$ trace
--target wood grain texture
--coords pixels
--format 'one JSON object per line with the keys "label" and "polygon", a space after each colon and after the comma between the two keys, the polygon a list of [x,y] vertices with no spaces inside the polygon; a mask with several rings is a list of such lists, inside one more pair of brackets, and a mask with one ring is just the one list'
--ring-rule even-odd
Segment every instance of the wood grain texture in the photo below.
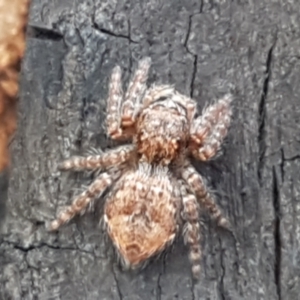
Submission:
{"label": "wood grain texture", "polygon": [[[13,146],[13,166],[4,217],[1,223],[0,250],[0,299],[119,299],[126,300],[149,299],[213,299],[220,300],[243,299],[261,299],[266,300],[299,299],[300,281],[300,135],[300,62],[300,5],[298,0],[285,1],[275,0],[232,1],[228,0],[120,1],[56,1],[34,0],[29,21],[47,29],[36,30],[28,38],[28,50],[23,64],[18,129]],[[201,279],[196,285],[192,283],[187,249],[180,238],[172,250],[140,272],[124,272],[119,268],[110,243],[98,226],[103,200],[99,200],[95,211],[75,220],[56,234],[46,233],[44,223],[52,219],[60,207],[70,202],[75,188],[91,181],[88,176],[57,172],[57,164],[63,158],[82,153],[90,146],[108,147],[114,144],[105,138],[103,125],[109,77],[114,66],[120,63],[127,83],[139,58],[151,56],[153,64],[148,82],[173,83],[179,91],[193,97],[201,107],[230,91],[235,95],[233,120],[222,156],[210,163],[197,164],[198,171],[206,177],[213,188],[218,202],[233,226],[234,235],[216,227],[204,213],[201,217],[203,254]]]}

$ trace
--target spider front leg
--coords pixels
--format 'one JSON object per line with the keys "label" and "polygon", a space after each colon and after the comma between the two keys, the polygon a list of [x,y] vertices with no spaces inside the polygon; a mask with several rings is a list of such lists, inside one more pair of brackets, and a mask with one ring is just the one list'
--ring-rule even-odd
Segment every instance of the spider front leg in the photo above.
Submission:
{"label": "spider front leg", "polygon": [[120,127],[120,108],[122,104],[123,97],[122,82],[121,73],[121,69],[118,65],[113,69],[109,85],[109,90],[107,104],[107,117],[106,119],[108,135],[113,139],[116,139],[122,136],[122,131]]}
{"label": "spider front leg", "polygon": [[209,192],[200,174],[198,174],[194,167],[187,161],[182,170],[181,175],[182,177],[191,189],[196,195],[199,202],[200,206],[204,207],[212,216],[216,221],[218,225],[227,228],[229,227],[229,223],[227,219],[223,215],[221,211],[215,201],[213,197]]}
{"label": "spider front leg", "polygon": [[202,115],[193,121],[191,128],[189,148],[194,157],[203,161],[209,160],[215,156],[220,148],[222,142],[227,134],[231,119],[232,111],[230,105],[232,99],[231,95],[227,95],[216,103],[210,106],[204,110]]}
{"label": "spider front leg", "polygon": [[192,273],[194,278],[199,278],[200,274],[200,265],[202,253],[201,254],[200,238],[199,215],[199,207],[195,195],[187,192],[185,185],[181,185],[181,193],[183,205],[183,209],[182,218],[187,222],[184,226],[183,233],[185,244],[189,244],[190,251],[189,258],[192,265]]}
{"label": "spider front leg", "polygon": [[138,67],[133,77],[130,82],[125,96],[125,100],[122,107],[121,118],[121,124],[122,128],[126,128],[130,127],[134,125],[135,121],[136,114],[139,110],[141,101],[145,93],[147,88],[146,83],[148,76],[149,69],[151,65],[151,59],[148,57],[139,61]]}
{"label": "spider front leg", "polygon": [[77,171],[92,170],[103,168],[104,169],[108,167],[118,165],[130,159],[130,157],[134,154],[135,150],[134,145],[127,145],[125,146],[121,146],[99,155],[92,155],[85,157],[74,156],[60,163],[58,167],[62,170],[73,170]]}
{"label": "spider front leg", "polygon": [[112,139],[119,139],[131,137],[134,133],[134,126],[136,115],[140,107],[140,103],[147,88],[146,83],[151,62],[151,58],[145,58],[139,62],[138,67],[134,75],[129,84],[124,101],[123,98],[122,81],[121,74],[121,70],[119,66],[114,68],[111,77],[109,87],[109,94],[107,102],[107,130]]}
{"label": "spider front leg", "polygon": [[81,212],[84,212],[88,205],[101,193],[108,187],[112,184],[112,176],[107,173],[103,173],[98,177],[96,178],[94,182],[90,185],[86,191],[85,191],[76,198],[71,205],[67,207],[64,211],[60,213],[56,220],[52,221],[49,229],[52,231],[56,230],[63,225],[71,220],[73,217]]}

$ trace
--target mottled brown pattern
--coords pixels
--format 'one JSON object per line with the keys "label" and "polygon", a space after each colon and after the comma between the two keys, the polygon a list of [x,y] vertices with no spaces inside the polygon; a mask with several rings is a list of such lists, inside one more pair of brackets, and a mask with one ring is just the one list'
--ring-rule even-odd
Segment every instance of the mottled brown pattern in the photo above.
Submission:
{"label": "mottled brown pattern", "polygon": [[184,239],[190,249],[190,258],[193,276],[198,279],[200,272],[201,249],[200,245],[199,206],[205,208],[221,226],[227,226],[227,222],[205,185],[201,177],[189,162],[189,154],[205,161],[215,155],[227,133],[231,115],[230,103],[232,98],[228,95],[218,102],[204,110],[203,115],[195,119],[196,103],[191,99],[179,93],[172,87],[167,85],[153,86],[147,90],[146,82],[151,60],[147,58],[140,61],[136,72],[133,76],[123,100],[121,73],[120,67],[114,68],[109,86],[107,125],[108,134],[114,139],[131,139],[132,145],[120,147],[102,154],[83,158],[74,157],[67,160],[60,165],[62,169],[69,170],[101,169],[106,171],[93,182],[86,192],[82,193],[52,224],[51,229],[57,229],[86,208],[88,204],[111,185],[104,207],[104,221],[109,235],[125,266],[133,268],[143,265],[150,257],[161,252],[172,243],[183,221],[185,223],[183,229]]}
{"label": "mottled brown pattern", "polygon": [[148,258],[164,249],[167,244],[172,242],[175,237],[177,231],[176,212],[176,207],[174,202],[179,201],[178,193],[174,188],[171,176],[166,168],[157,169],[156,173],[146,166],[140,165],[137,170],[132,170],[125,174],[114,189],[112,195],[108,198],[105,208],[105,220],[107,224],[109,234],[112,240],[117,247],[125,264],[134,267],[142,263]]}

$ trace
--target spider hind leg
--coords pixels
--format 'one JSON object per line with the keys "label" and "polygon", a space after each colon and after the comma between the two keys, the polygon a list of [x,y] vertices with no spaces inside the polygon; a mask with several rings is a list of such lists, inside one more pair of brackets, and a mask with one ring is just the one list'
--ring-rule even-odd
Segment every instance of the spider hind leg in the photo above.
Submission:
{"label": "spider hind leg", "polygon": [[216,203],[212,195],[207,188],[201,175],[197,173],[194,167],[188,162],[182,170],[182,177],[197,197],[199,203],[201,207],[205,208],[212,217],[217,223],[220,227],[229,228],[230,226],[228,220],[224,217],[222,212]]}
{"label": "spider hind leg", "polygon": [[189,246],[189,259],[191,263],[192,267],[192,273],[194,278],[197,279],[200,277],[201,266],[200,266],[202,254],[200,242],[200,237],[199,214],[199,207],[195,195],[191,193],[188,193],[184,185],[183,185],[181,190],[183,206],[183,210],[182,217],[186,222],[183,229],[183,234],[185,243]]}

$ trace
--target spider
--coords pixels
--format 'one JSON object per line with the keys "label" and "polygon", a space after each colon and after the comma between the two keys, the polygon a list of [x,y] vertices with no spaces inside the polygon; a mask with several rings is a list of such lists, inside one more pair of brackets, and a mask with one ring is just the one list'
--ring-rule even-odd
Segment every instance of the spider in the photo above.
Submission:
{"label": "spider", "polygon": [[104,222],[107,231],[124,265],[130,268],[139,267],[150,258],[166,249],[174,240],[181,228],[185,242],[189,247],[189,257],[194,278],[199,278],[201,256],[199,218],[199,208],[205,208],[220,226],[228,227],[229,223],[222,214],[205,184],[203,179],[190,162],[190,156],[202,161],[207,161],[216,155],[228,130],[232,112],[230,106],[232,99],[231,95],[226,95],[217,102],[204,109],[202,115],[196,117],[196,102],[190,98],[179,93],[171,85],[153,85],[148,89],[146,83],[151,62],[150,57],[140,60],[124,97],[122,89],[121,70],[118,65],[113,69],[109,85],[106,122],[108,134],[112,139],[122,141],[126,140],[131,143],[117,147],[101,154],[84,157],[72,157],[59,164],[60,170],[101,170],[100,174],[85,191],[78,196],[50,225],[50,230],[55,230],[86,209],[94,199],[99,197],[110,186],[104,206]]}

